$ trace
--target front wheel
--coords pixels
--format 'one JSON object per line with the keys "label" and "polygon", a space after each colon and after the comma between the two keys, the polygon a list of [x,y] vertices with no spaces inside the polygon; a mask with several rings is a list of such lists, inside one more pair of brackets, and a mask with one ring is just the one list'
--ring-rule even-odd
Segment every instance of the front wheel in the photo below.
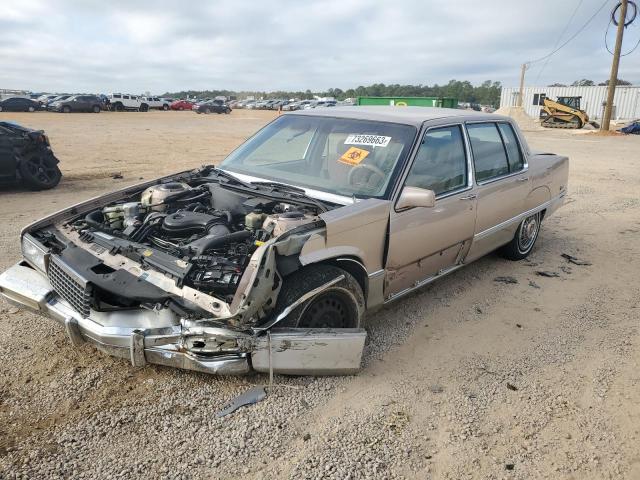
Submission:
{"label": "front wheel", "polygon": [[165,104],[162,107],[163,110],[165,111],[169,110],[169,105]]}
{"label": "front wheel", "polygon": [[527,257],[532,250],[538,237],[541,225],[542,215],[540,211],[524,219],[520,224],[512,240],[500,250],[501,255],[510,260],[521,260]]}
{"label": "front wheel", "polygon": [[69,106],[65,106],[64,108],[63,106],[62,112],[65,113],[69,113],[71,112],[71,108]]}
{"label": "front wheel", "polygon": [[94,105],[92,109],[93,113],[100,113],[101,109],[100,106],[96,105]]}
{"label": "front wheel", "polygon": [[32,106],[29,106],[28,108],[28,112],[34,112],[35,110],[36,109]]}
{"label": "front wheel", "polygon": [[285,318],[276,325],[280,327],[301,328],[356,328],[361,325],[365,310],[365,301],[362,289],[357,280],[349,273],[337,267],[329,265],[311,265],[296,272],[285,279],[276,304],[275,316],[308,293],[342,276],[342,279],[319,292],[297,307]]}

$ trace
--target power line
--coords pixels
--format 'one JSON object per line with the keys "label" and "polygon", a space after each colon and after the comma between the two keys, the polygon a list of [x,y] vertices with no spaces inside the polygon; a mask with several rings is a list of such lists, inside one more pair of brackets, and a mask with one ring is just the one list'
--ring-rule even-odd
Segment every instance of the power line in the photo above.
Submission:
{"label": "power line", "polygon": [[605,0],[603,3],[581,28],[558,47],[554,49],[548,54],[544,56],[526,63],[530,65],[546,59],[550,57],[559,51],[581,33],[591,22],[597,15],[607,4],[610,0]]}
{"label": "power line", "polygon": [[[614,52],[611,51],[608,44],[608,36],[609,30],[612,24],[617,26],[619,22],[615,19],[615,15],[620,5],[619,3],[613,10],[605,33],[605,48],[610,54],[614,55]],[[630,20],[625,19],[627,18],[621,20],[624,22],[624,27],[626,28],[633,23],[636,18],[637,14],[637,7],[635,3],[631,0],[627,3],[633,7],[633,13]],[[626,56],[632,53],[640,44],[640,37],[638,41],[632,49],[625,53],[620,55],[621,57]]]}
{"label": "power line", "polygon": [[[573,19],[578,10],[582,4],[584,0],[580,0],[570,17],[567,23],[561,33],[558,37],[553,47],[554,50],[562,38],[565,34]],[[545,62],[539,71],[533,84],[537,84],[538,80],[548,64],[550,57],[545,60]]]}

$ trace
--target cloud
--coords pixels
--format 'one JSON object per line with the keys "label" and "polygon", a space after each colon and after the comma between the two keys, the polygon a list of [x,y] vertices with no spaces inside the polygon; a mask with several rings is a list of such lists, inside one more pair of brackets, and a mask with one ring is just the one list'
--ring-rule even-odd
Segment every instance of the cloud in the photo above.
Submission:
{"label": "cloud", "polygon": [[[443,84],[453,77],[478,83],[489,78],[510,86],[517,85],[520,63],[548,54],[579,1],[540,0],[532,2],[458,0],[454,2],[426,0],[383,1],[335,0],[299,2],[287,0],[192,2],[103,0],[5,0],[0,25],[0,88],[21,88],[33,90],[99,92],[122,91],[132,92],[222,88],[255,90],[347,88],[375,83]],[[575,40],[556,54],[542,70],[543,61],[531,67],[526,80],[543,84],[589,78],[599,82],[607,78],[611,58],[604,48],[604,35],[613,0]],[[584,0],[564,38],[572,34],[597,10],[603,0]],[[640,64],[631,56],[623,59],[619,77],[634,81],[640,80]],[[628,28],[629,43],[638,39],[640,29],[636,24]]]}

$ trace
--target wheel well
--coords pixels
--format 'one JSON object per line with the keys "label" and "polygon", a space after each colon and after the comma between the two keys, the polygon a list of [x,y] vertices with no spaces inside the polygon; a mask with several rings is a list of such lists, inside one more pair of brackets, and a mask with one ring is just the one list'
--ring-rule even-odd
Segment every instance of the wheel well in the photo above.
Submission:
{"label": "wheel well", "polygon": [[360,260],[354,257],[347,257],[345,256],[321,262],[322,263],[332,265],[345,270],[353,276],[359,284],[366,299],[368,295],[368,277],[366,269]]}

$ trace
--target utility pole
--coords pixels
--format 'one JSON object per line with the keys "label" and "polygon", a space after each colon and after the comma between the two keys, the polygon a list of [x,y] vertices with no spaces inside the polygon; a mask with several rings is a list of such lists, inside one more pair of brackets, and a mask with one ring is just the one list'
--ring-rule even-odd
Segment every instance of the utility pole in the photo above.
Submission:
{"label": "utility pole", "polygon": [[528,64],[527,63],[523,63],[521,67],[520,83],[518,99],[517,104],[518,108],[523,106],[524,84],[525,72],[528,68]]}
{"label": "utility pole", "polygon": [[601,130],[608,131],[610,126],[614,96],[617,83],[618,73],[623,36],[625,25],[628,0],[621,0],[620,15],[618,22],[616,40],[610,77],[609,81],[607,98],[603,120],[602,121]]}

